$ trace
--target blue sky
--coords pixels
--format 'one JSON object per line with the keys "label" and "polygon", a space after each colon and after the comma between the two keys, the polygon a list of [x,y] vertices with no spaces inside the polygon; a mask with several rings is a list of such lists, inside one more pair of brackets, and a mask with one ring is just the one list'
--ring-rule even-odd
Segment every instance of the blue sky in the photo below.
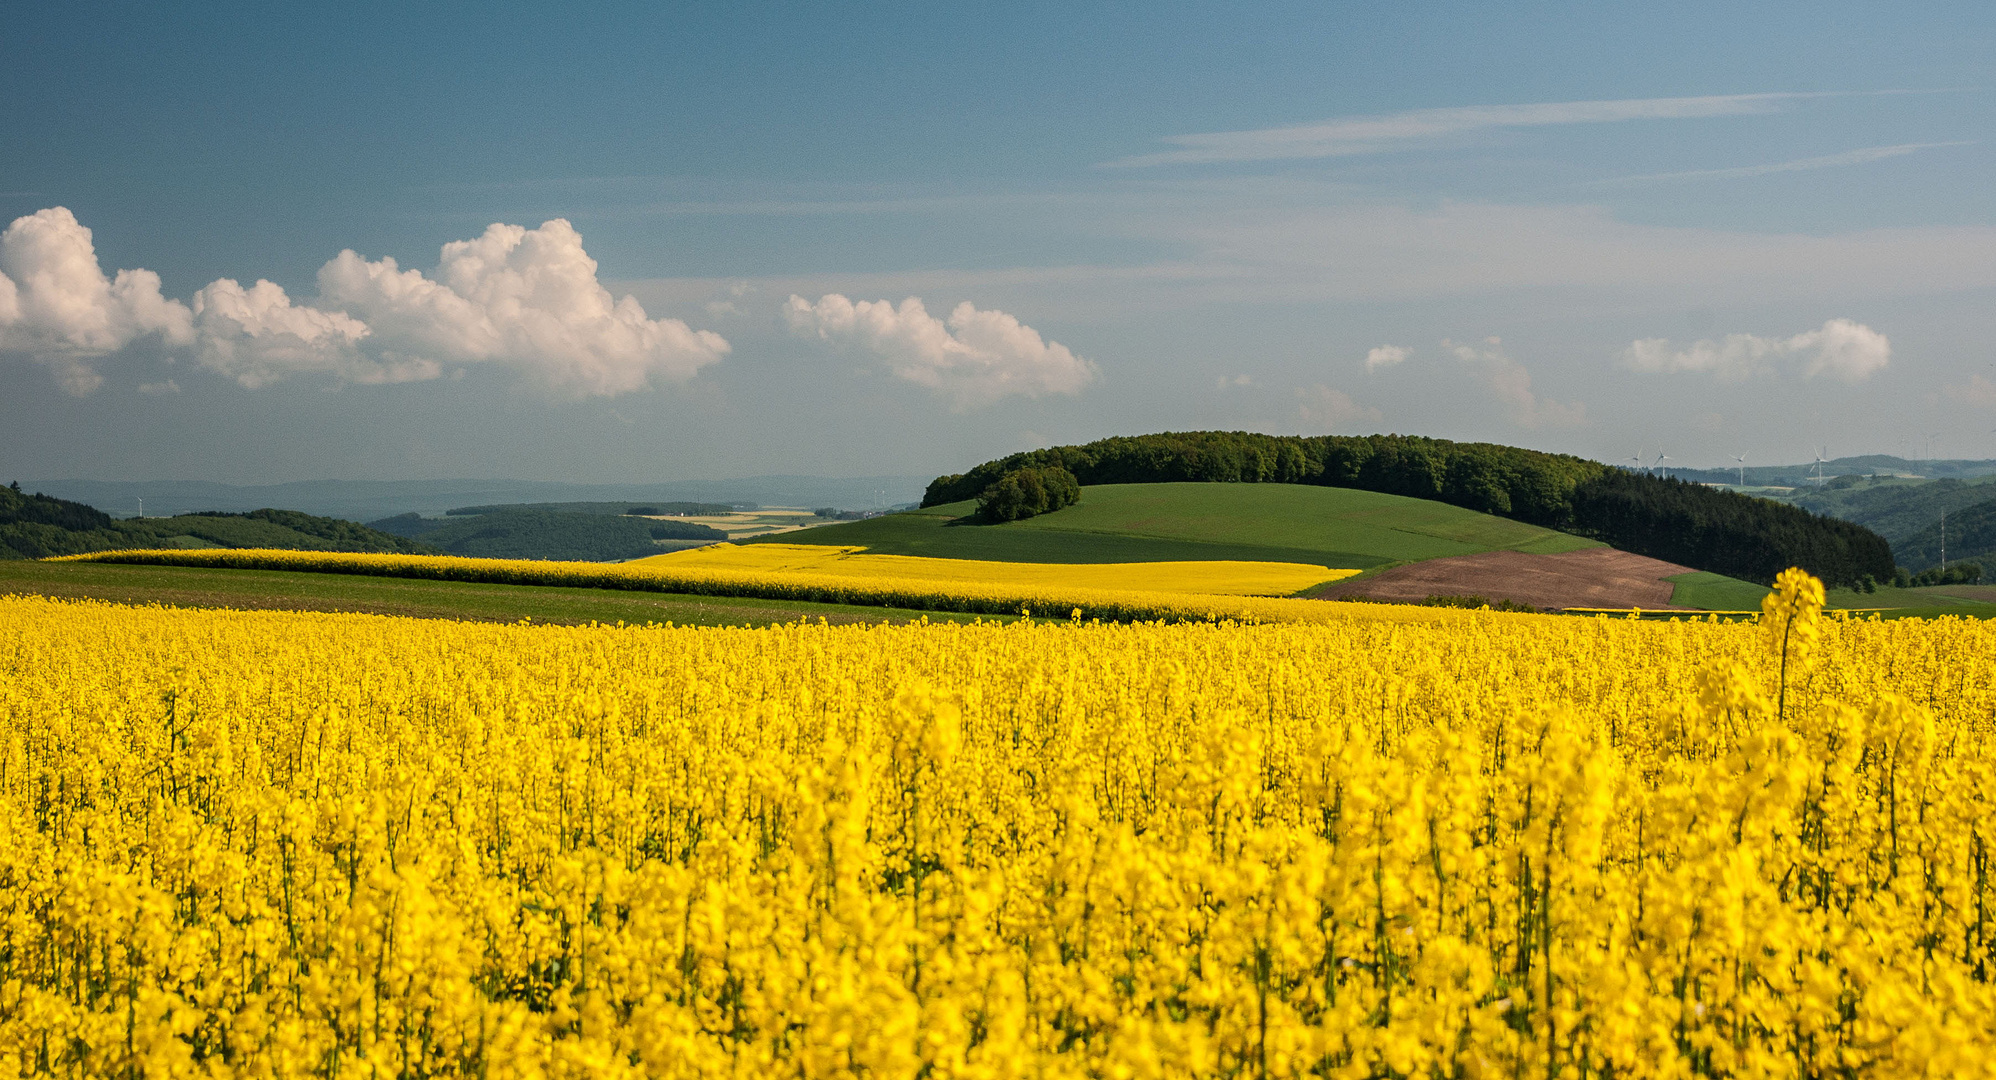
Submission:
{"label": "blue sky", "polygon": [[946,471],[1025,446],[1155,430],[1395,431],[1508,442],[1620,461],[1639,451],[1694,465],[1872,452],[1996,457],[1996,233],[1990,77],[1996,17],[1986,5],[1457,5],[521,6],[82,5],[9,9],[0,43],[0,224],[22,218],[1,243],[0,444],[5,472],[31,478],[279,480],[498,476],[585,481]]}

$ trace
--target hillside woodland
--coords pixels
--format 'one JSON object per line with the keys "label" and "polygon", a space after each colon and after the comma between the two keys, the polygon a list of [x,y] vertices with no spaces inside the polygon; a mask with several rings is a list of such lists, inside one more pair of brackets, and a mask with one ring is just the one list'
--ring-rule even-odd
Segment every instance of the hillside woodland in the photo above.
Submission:
{"label": "hillside woodland", "polygon": [[262,509],[245,513],[196,513],[161,518],[115,519],[91,506],[38,493],[25,495],[16,485],[0,489],[0,559],[27,559],[126,548],[271,548],[338,552],[433,553],[434,549],[408,538],[381,532],[353,522],[284,510]]}
{"label": "hillside woodland", "polygon": [[1832,478],[1825,485],[1801,487],[1784,499],[1820,515],[1831,516],[1861,524],[1885,538],[1895,549],[1915,535],[1936,524],[1941,514],[1956,515],[1977,504],[1996,499],[1996,477],[1963,480],[1952,478],[1925,480],[1868,477],[1849,475]]}
{"label": "hillside woodland", "polygon": [[568,561],[612,561],[660,554],[663,549],[657,541],[715,542],[727,539],[724,532],[696,522],[659,520],[601,513],[571,513],[519,507],[496,507],[475,515],[453,510],[454,517],[424,518],[412,513],[370,522],[369,527],[421,542],[449,554],[482,558],[546,559]]}
{"label": "hillside woodland", "polygon": [[1624,550],[1766,585],[1785,567],[1800,566],[1831,584],[1859,587],[1892,579],[1895,568],[1891,547],[1882,537],[1858,524],[1813,514],[1802,508],[1677,480],[1624,470],[1581,458],[1499,445],[1394,435],[1304,437],[1238,432],[1190,432],[1114,438],[1013,454],[931,482],[922,505],[931,506],[980,497],[1002,478],[1018,469],[1060,467],[1083,485],[1172,482],[1283,483],[1349,487],[1439,501],[1596,539]]}
{"label": "hillside woodland", "polygon": [[[1946,518],[1946,556],[1951,568],[1965,561],[1977,561],[1987,567],[1996,557],[1996,499],[1992,499],[1951,511]],[[1895,544],[1894,550],[1900,562],[1909,569],[1922,570],[1937,568],[1941,560],[1941,522],[1935,520],[1925,528]]]}

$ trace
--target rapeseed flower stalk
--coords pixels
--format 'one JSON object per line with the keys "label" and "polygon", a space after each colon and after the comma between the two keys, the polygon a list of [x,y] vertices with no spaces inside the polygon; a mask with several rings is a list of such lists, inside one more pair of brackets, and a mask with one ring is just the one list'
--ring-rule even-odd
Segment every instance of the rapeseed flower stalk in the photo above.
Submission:
{"label": "rapeseed flower stalk", "polygon": [[1759,622],[1766,633],[1769,646],[1779,661],[1777,715],[1786,718],[1786,695],[1791,665],[1799,670],[1813,658],[1815,646],[1822,633],[1825,590],[1820,580],[1797,568],[1791,568],[1778,575],[1773,588],[1763,600]]}
{"label": "rapeseed flower stalk", "polygon": [[1986,832],[1996,809],[1996,628],[1973,620],[1822,620],[1771,706],[1780,663],[1762,626],[1447,612],[1417,621],[1348,617],[1313,623],[1034,623],[724,629],[507,626],[323,614],[170,610],[0,597],[0,1063],[24,1075],[686,1077],[1988,1075],[1996,1066],[1996,893]]}

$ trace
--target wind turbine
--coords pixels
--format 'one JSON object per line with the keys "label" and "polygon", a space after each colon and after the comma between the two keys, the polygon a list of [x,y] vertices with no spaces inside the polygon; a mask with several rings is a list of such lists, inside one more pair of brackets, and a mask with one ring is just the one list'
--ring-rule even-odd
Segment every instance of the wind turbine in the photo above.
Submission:
{"label": "wind turbine", "polygon": [[1743,453],[1735,456],[1739,471],[1739,486],[1744,487],[1743,463],[1747,454]]}
{"label": "wind turbine", "polygon": [[1632,471],[1643,471],[1642,463],[1643,458],[1639,448],[1639,451],[1629,459],[1633,462],[1633,467]]}
{"label": "wind turbine", "polygon": [[145,516],[143,504],[143,497],[138,497],[139,511],[138,517],[142,520]]}
{"label": "wind turbine", "polygon": [[1663,464],[1671,459],[1660,450],[1656,463],[1657,468],[1661,471],[1661,475],[1667,479],[1667,468]]}

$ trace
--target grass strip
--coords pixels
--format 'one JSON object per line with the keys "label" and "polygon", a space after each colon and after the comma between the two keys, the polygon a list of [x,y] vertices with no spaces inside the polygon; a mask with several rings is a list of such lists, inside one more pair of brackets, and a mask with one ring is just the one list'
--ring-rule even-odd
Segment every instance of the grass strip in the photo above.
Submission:
{"label": "grass strip", "polygon": [[708,597],[605,589],[514,585],[266,570],[19,560],[0,562],[0,593],[187,608],[344,612],[449,620],[560,625],[668,623],[701,626],[762,626],[821,619],[833,624],[933,621],[1013,620],[1016,616],[928,612],[876,606],[822,604],[744,597]]}

